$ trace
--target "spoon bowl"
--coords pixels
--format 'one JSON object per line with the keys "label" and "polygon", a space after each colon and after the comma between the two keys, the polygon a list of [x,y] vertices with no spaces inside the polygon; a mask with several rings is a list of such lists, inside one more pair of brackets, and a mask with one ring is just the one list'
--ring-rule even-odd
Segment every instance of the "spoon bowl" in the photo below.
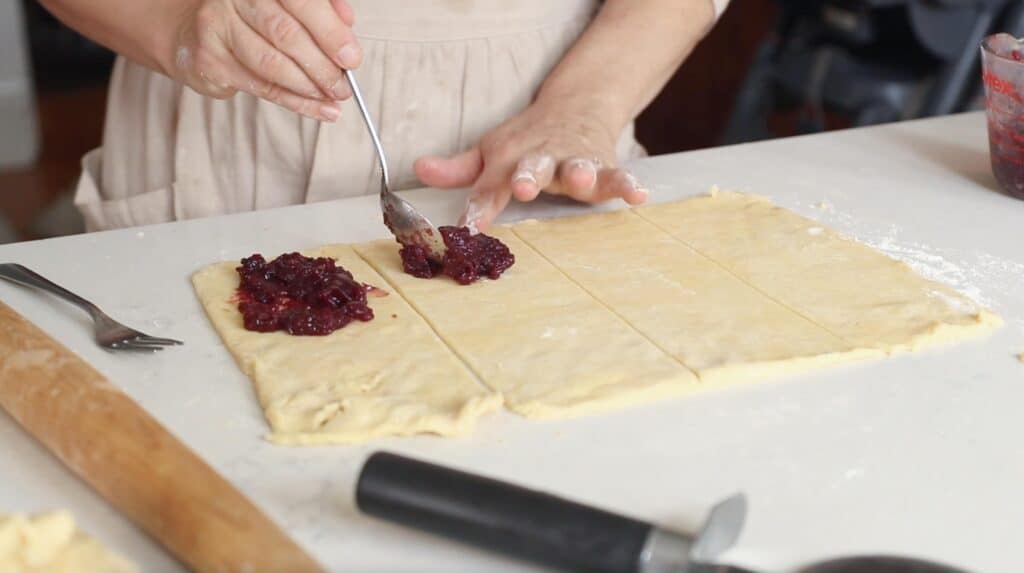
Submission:
{"label": "spoon bowl", "polygon": [[447,248],[438,229],[409,203],[394,193],[391,189],[389,171],[385,153],[373,121],[369,113],[354,74],[351,70],[345,70],[346,77],[351,87],[355,101],[369,133],[378,157],[381,168],[380,202],[384,223],[402,246],[419,246],[425,250],[428,258],[438,263],[442,263]]}

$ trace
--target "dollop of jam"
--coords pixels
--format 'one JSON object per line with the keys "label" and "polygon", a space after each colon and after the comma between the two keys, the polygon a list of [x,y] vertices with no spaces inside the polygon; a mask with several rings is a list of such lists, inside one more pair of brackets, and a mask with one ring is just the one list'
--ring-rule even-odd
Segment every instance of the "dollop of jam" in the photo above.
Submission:
{"label": "dollop of jam", "polygon": [[349,271],[337,265],[334,260],[326,257],[312,258],[290,252],[268,262],[259,253],[243,259],[237,270],[240,277],[238,292],[238,308],[242,315],[245,328],[252,331],[269,332],[281,330],[293,335],[326,335],[343,327],[353,320],[369,321],[374,318],[373,311],[367,304],[367,292],[384,292],[374,287],[357,282]]}
{"label": "dollop of jam", "polygon": [[427,250],[419,246],[403,246],[400,252],[405,272],[418,278],[432,278],[441,274],[447,275],[462,285],[468,285],[484,277],[494,280],[514,264],[515,258],[506,245],[496,238],[481,234],[472,235],[467,227],[442,226],[439,230],[447,248],[443,263],[438,263],[427,258]]}

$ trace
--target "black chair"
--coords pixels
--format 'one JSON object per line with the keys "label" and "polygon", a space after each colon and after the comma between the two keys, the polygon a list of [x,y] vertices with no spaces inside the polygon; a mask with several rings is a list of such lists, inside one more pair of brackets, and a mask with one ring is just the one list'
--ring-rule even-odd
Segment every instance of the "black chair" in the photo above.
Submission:
{"label": "black chair", "polygon": [[854,127],[907,119],[943,115],[967,109],[980,93],[979,44],[987,34],[1002,30],[1020,36],[1024,31],[1024,0],[780,0],[780,15],[773,35],[762,45],[741,89],[723,138],[723,144],[772,138],[766,122],[774,111],[800,110],[799,132],[807,133],[825,130],[825,112],[843,118]]}

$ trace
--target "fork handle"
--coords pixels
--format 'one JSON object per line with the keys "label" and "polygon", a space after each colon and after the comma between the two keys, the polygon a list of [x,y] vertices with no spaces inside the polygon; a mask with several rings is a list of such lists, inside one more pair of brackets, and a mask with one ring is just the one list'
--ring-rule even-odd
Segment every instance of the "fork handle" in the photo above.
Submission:
{"label": "fork handle", "polygon": [[48,292],[76,305],[85,310],[91,315],[95,316],[99,311],[98,307],[89,301],[51,281],[22,265],[14,263],[2,263],[0,267],[0,278],[25,286],[34,287]]}

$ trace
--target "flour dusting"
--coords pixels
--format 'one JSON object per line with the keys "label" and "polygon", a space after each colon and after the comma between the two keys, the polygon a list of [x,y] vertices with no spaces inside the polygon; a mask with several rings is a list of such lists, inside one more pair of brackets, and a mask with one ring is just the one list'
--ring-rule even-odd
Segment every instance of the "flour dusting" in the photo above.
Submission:
{"label": "flour dusting", "polygon": [[179,69],[186,71],[191,70],[192,60],[191,52],[187,46],[179,46],[176,52],[176,64]]}
{"label": "flour dusting", "polygon": [[[940,249],[921,244],[898,240],[895,235],[890,234],[879,239],[863,241],[868,245],[896,259],[904,262],[924,277],[946,284],[977,302],[992,308],[993,302],[988,296],[995,295],[1017,295],[1024,280],[1024,264],[994,256],[987,253],[966,251],[958,249]],[[982,292],[983,283],[987,292]]]}
{"label": "flour dusting", "polygon": [[[816,216],[846,236],[856,236],[858,241],[908,265],[921,276],[946,285],[989,309],[1005,306],[1007,300],[1021,297],[1021,286],[1024,282],[1024,263],[1002,258],[982,251],[951,248],[942,248],[905,239],[899,226],[886,222],[860,220],[838,210],[824,210],[817,206],[823,203],[812,205],[815,210],[824,213],[824,217]],[[965,303],[961,301],[946,301],[960,309]]]}
{"label": "flour dusting", "polygon": [[971,314],[976,313],[980,310],[975,302],[969,298],[952,296],[946,292],[935,290],[930,290],[928,294],[932,297],[943,301],[948,307],[952,308],[958,312],[965,314]]}

